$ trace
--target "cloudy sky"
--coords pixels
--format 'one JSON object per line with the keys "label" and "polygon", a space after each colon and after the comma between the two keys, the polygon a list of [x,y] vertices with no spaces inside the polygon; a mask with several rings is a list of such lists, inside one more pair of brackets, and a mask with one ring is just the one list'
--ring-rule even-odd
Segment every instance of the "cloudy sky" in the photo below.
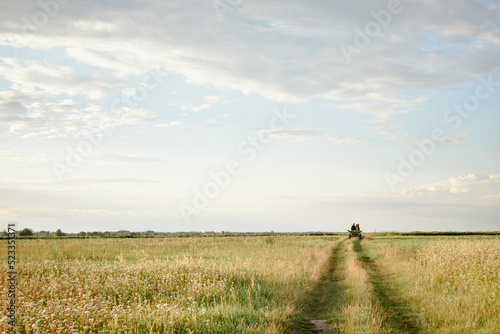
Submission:
{"label": "cloudy sky", "polygon": [[15,220],[20,228],[69,232],[125,229],[133,231],[344,231],[355,221],[366,231],[463,230],[500,230],[500,111],[500,4],[496,1],[481,0],[301,1],[224,0],[184,1],[103,1],[43,0],[39,1],[5,1],[0,16],[0,219],[5,224]]}

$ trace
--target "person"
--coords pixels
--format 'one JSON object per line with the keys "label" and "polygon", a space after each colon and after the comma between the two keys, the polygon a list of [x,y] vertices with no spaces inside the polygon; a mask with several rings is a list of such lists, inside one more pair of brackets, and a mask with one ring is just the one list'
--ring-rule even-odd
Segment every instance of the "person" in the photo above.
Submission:
{"label": "person", "polygon": [[355,223],[353,223],[350,230],[356,230],[356,226]]}
{"label": "person", "polygon": [[355,227],[356,230],[360,231],[360,227],[359,224],[356,224]]}

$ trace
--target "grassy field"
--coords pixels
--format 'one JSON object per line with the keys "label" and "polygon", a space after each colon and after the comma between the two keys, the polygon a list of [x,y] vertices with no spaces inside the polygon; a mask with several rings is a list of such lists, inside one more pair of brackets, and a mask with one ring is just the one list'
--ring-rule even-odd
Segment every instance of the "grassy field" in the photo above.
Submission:
{"label": "grassy field", "polygon": [[[310,320],[324,319],[330,323],[329,333],[496,333],[500,325],[500,236],[369,236],[363,240],[334,236],[277,236],[264,236],[112,239],[43,239],[17,240],[17,331],[25,333],[317,333]],[[1,308],[5,310],[8,302],[6,281],[2,280]],[[0,331],[9,332],[7,318],[0,321]]]}

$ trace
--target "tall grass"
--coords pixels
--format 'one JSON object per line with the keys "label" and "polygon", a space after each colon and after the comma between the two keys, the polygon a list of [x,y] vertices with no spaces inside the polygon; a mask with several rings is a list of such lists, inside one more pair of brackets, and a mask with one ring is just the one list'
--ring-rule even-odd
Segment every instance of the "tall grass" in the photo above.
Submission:
{"label": "tall grass", "polygon": [[[233,237],[229,238],[203,238],[52,240],[18,240],[18,293],[17,306],[18,330],[23,333],[105,332],[109,333],[285,333],[299,309],[298,304],[315,283],[328,259],[335,237]],[[7,295],[4,291],[0,298],[2,310],[6,308]],[[0,321],[0,330],[8,331],[7,318]],[[2,290],[6,288],[5,280],[1,280]]]}
{"label": "tall grass", "polygon": [[378,262],[389,272],[393,274],[402,296],[411,304],[415,314],[419,316],[425,333],[497,333],[500,326],[500,241],[498,237],[490,238],[484,237],[445,239],[441,238],[420,239],[398,238],[378,240]]}
{"label": "tall grass", "polygon": [[[500,327],[500,237],[387,237],[359,240],[345,240],[331,253],[339,238],[331,236],[254,236],[223,238],[94,239],[18,240],[17,331],[24,333],[288,333],[304,307],[303,303],[324,277],[326,268],[331,276],[329,285],[338,290],[323,300],[336,299],[335,293],[341,294],[342,303],[332,303],[331,319],[335,326],[332,330],[343,333],[380,333],[404,331],[404,326],[394,322],[411,318],[415,330],[425,333],[496,333]],[[7,305],[6,280],[1,280],[0,307],[5,310]],[[10,332],[5,316],[0,321],[0,332]]]}

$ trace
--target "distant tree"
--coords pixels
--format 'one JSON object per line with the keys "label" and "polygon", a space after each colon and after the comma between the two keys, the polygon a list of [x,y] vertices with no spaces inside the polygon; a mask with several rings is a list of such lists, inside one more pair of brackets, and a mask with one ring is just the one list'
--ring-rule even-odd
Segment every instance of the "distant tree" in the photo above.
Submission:
{"label": "distant tree", "polygon": [[1,236],[8,236],[8,232],[7,234],[6,230],[3,230],[1,234],[0,235]]}
{"label": "distant tree", "polygon": [[25,228],[19,232],[19,236],[33,236],[34,234],[33,235],[33,230],[28,228]]}
{"label": "distant tree", "polygon": [[34,232],[34,236],[49,236],[50,234],[50,232],[48,231],[42,230],[40,231]]}
{"label": "distant tree", "polygon": [[55,236],[59,237],[64,236],[66,236],[65,232],[64,234],[59,228],[55,233]]}

